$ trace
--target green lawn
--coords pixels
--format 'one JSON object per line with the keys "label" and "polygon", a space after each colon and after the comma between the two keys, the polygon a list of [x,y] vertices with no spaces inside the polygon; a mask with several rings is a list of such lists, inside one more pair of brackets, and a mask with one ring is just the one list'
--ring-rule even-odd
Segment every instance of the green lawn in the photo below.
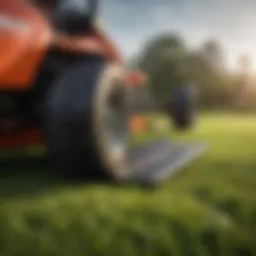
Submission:
{"label": "green lawn", "polygon": [[[28,165],[21,162],[19,166],[12,164],[1,164],[1,171],[4,170],[0,182],[0,256],[83,256],[87,255],[132,256],[154,256],[181,255],[188,256],[199,255],[203,256],[214,255],[246,256],[251,255],[256,255],[256,116],[250,115],[245,116],[212,114],[204,117],[200,121],[196,129],[188,134],[166,133],[160,135],[187,140],[204,139],[209,141],[211,148],[204,157],[193,164],[181,175],[154,190],[136,187],[125,187],[106,185],[72,184],[58,178],[49,172],[45,172],[46,165],[42,163],[32,163]],[[149,135],[145,135],[143,139],[147,139]]]}

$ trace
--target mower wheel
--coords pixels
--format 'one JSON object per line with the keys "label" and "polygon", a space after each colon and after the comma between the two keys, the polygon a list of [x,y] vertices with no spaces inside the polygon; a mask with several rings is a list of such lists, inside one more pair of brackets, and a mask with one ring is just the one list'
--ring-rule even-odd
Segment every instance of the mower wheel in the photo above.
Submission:
{"label": "mower wheel", "polygon": [[86,61],[68,68],[62,74],[52,85],[47,94],[44,105],[43,126],[44,126],[46,147],[50,158],[56,170],[62,174],[74,177],[92,178],[113,180],[120,176],[126,172],[126,160],[129,148],[129,139],[130,135],[129,126],[129,87],[125,84],[124,73],[120,67],[106,64],[103,61],[95,60],[93,61]]}
{"label": "mower wheel", "polygon": [[180,107],[180,108],[173,111],[172,116],[173,122],[176,129],[181,130],[186,130],[191,129],[194,123],[194,115],[191,109],[187,108],[184,108]]}
{"label": "mower wheel", "polygon": [[191,91],[188,86],[183,86],[176,88],[173,92],[172,100],[171,105],[171,114],[174,125],[177,129],[181,130],[186,129],[184,130],[190,129],[194,125],[195,119],[195,111],[193,95],[192,96]]}

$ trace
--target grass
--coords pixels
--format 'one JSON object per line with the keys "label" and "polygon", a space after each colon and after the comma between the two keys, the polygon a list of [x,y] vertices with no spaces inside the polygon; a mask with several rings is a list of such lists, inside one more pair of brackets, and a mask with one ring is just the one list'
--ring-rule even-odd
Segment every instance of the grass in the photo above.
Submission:
{"label": "grass", "polygon": [[[133,186],[125,187],[109,185],[73,183],[60,179],[47,170],[47,164],[42,162],[36,166],[33,162],[29,165],[25,163],[15,164],[1,164],[0,193],[0,256],[74,256],[97,255],[124,256],[136,255],[140,256],[195,255],[223,255],[240,256],[256,255],[256,116],[250,115],[207,114],[201,119],[195,130],[186,134],[163,131],[153,137],[167,137],[185,140],[207,139],[210,143],[211,148],[204,157],[188,167],[184,173],[160,187],[152,190]],[[152,137],[152,132],[138,137],[136,141],[142,141]]]}

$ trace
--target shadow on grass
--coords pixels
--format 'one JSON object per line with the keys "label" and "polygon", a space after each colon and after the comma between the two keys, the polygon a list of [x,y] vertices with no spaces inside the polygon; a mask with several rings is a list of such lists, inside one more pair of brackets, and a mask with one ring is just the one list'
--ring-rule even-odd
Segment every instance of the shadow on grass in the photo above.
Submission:
{"label": "shadow on grass", "polygon": [[44,157],[36,157],[31,158],[22,158],[3,160],[0,161],[0,198],[1,200],[9,198],[26,196],[39,194],[49,190],[58,188],[63,185],[68,184],[66,180],[52,171],[49,164],[47,159]]}
{"label": "shadow on grass", "polygon": [[28,157],[24,158],[19,158],[4,160],[0,160],[0,200],[4,200],[28,197],[32,196],[32,197],[64,189],[70,187],[95,186],[105,186],[118,189],[119,188],[127,187],[132,188],[140,188],[146,190],[151,190],[155,188],[154,186],[149,186],[146,184],[141,184],[118,182],[114,182],[93,177],[67,177],[58,173],[54,170],[46,157]]}

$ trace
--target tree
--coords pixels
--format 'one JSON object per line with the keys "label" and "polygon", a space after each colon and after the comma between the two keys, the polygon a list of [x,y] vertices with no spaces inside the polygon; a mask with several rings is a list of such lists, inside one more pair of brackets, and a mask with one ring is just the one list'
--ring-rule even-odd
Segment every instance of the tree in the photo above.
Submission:
{"label": "tree", "polygon": [[144,50],[140,56],[138,63],[139,68],[143,70],[148,75],[150,83],[150,88],[152,93],[159,102],[163,102],[169,100],[171,92],[172,87],[184,82],[185,77],[184,72],[185,72],[183,63],[186,58],[187,54],[187,49],[184,42],[180,37],[176,35],[162,34],[154,38],[147,43]]}
{"label": "tree", "polygon": [[235,98],[236,102],[242,103],[242,102],[247,100],[250,93],[251,82],[252,78],[251,79],[252,67],[252,61],[249,55],[240,55],[238,59],[238,68],[239,68],[237,80],[235,86]]}
{"label": "tree", "polygon": [[226,106],[232,102],[232,91],[231,80],[227,72],[225,62],[225,55],[220,43],[215,40],[209,40],[204,43],[196,50],[189,49],[182,38],[175,34],[163,34],[157,36],[149,41],[146,45],[143,51],[139,56],[138,64],[139,68],[146,72],[149,78],[151,94],[154,98],[159,107],[164,106],[169,102],[170,102],[172,90],[177,86],[187,83],[193,84],[197,87],[199,104],[204,107]]}
{"label": "tree", "polygon": [[238,64],[239,70],[241,75],[245,75],[247,76],[251,73],[252,69],[252,60],[250,56],[248,55],[242,55],[240,56],[239,56],[238,60]]}
{"label": "tree", "polygon": [[211,71],[217,73],[223,73],[225,70],[224,52],[220,44],[215,40],[212,39],[207,41],[202,45],[200,52],[200,53],[202,57],[206,62]]}

